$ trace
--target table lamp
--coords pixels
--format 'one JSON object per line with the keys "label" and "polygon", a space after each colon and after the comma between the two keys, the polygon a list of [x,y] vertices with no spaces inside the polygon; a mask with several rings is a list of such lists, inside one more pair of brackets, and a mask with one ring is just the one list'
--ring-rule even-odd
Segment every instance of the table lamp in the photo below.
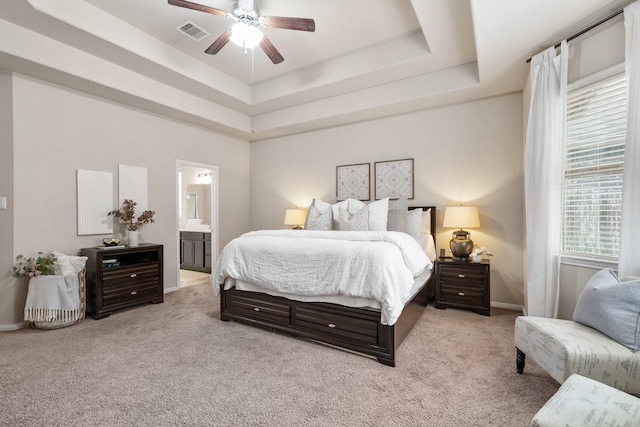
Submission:
{"label": "table lamp", "polygon": [[460,259],[467,259],[473,250],[473,242],[470,238],[470,233],[462,228],[476,228],[480,227],[478,211],[476,207],[457,206],[459,207],[446,207],[444,215],[443,227],[448,228],[460,228],[454,232],[450,241],[450,248],[454,257]]}
{"label": "table lamp", "polygon": [[291,227],[289,228],[298,230],[302,229],[306,219],[307,213],[307,209],[286,209],[285,214],[284,224]]}

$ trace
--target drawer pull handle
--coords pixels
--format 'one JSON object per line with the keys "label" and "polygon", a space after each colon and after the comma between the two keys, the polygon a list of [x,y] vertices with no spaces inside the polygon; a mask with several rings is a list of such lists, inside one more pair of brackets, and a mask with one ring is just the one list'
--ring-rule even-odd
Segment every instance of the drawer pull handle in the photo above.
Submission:
{"label": "drawer pull handle", "polygon": [[260,310],[260,308],[256,307],[254,307],[253,310],[257,312],[261,311]]}
{"label": "drawer pull handle", "polygon": [[467,277],[463,274],[458,274],[458,277],[460,278],[464,278]]}
{"label": "drawer pull handle", "polygon": [[133,295],[137,295],[137,291],[133,291],[129,294]]}
{"label": "drawer pull handle", "polygon": [[137,274],[131,274],[130,277],[133,278],[137,277]]}
{"label": "drawer pull handle", "polygon": [[465,293],[461,292],[459,292],[458,295],[461,296],[465,296]]}
{"label": "drawer pull handle", "polygon": [[328,327],[333,329],[334,327],[335,329],[336,325],[332,323],[328,324]]}

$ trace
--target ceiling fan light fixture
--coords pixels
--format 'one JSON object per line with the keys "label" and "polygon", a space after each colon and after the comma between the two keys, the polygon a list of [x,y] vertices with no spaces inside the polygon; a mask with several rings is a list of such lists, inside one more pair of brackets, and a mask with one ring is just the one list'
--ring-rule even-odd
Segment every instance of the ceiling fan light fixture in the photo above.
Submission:
{"label": "ceiling fan light fixture", "polygon": [[257,46],[262,40],[264,36],[260,30],[253,25],[248,25],[243,22],[237,22],[232,27],[232,33],[229,39],[235,44],[241,47],[251,49]]}

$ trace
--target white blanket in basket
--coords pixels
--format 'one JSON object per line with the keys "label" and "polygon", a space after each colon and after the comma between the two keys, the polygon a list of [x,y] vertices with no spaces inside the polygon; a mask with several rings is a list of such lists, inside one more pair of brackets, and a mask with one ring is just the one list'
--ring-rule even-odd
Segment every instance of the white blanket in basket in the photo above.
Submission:
{"label": "white blanket in basket", "polygon": [[51,321],[70,321],[79,320],[80,315],[79,279],[77,274],[69,274],[67,275],[47,275],[34,277],[30,279],[28,292],[24,312],[24,321],[46,322]]}

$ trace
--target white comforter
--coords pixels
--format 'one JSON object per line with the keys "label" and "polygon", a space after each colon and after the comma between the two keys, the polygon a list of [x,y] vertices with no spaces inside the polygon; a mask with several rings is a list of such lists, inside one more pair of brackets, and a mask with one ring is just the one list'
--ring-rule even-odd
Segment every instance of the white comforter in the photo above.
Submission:
{"label": "white comforter", "polygon": [[[226,283],[227,278],[239,279],[252,284],[284,293],[315,296],[332,295],[354,296],[378,300],[381,305],[381,323],[391,325],[395,323],[409,298],[414,279],[426,269],[432,267],[432,263],[414,238],[405,233],[395,232],[315,231],[301,230],[265,230],[246,233],[230,242],[221,253],[211,279],[214,293],[218,296],[220,284]],[[231,286],[227,282],[225,290]]]}

